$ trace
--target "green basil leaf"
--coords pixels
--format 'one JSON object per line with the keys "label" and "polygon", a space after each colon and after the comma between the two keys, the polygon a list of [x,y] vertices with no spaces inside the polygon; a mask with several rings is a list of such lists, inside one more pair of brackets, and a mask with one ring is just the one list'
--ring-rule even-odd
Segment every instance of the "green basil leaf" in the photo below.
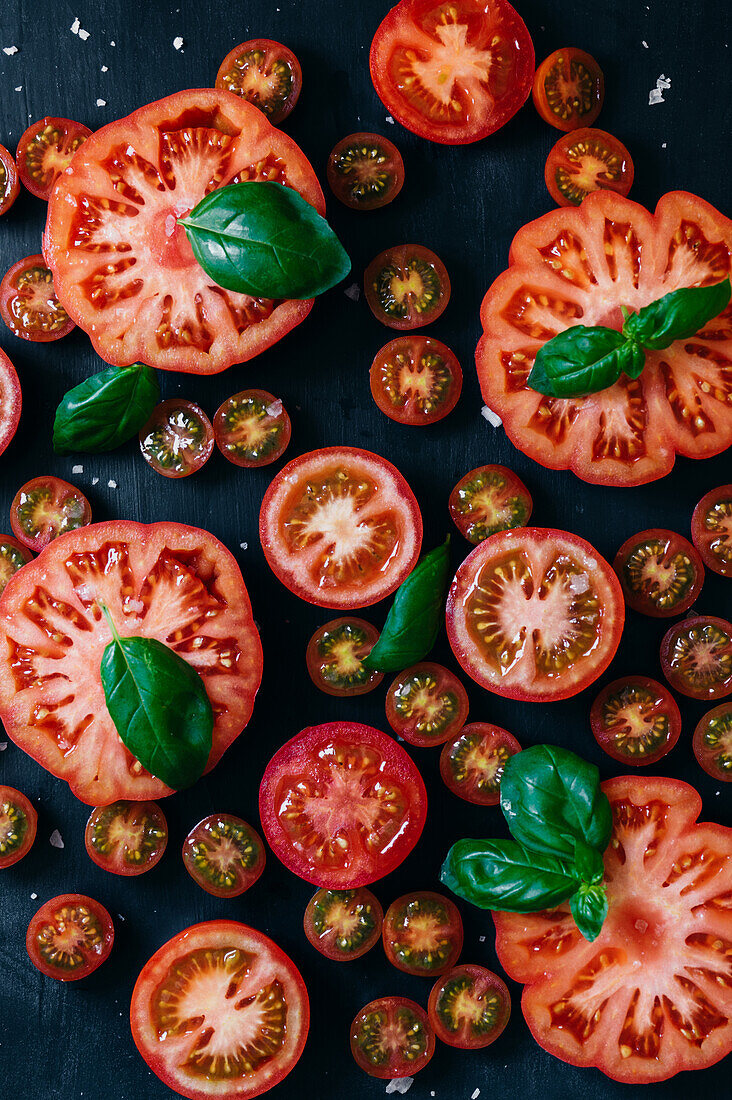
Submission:
{"label": "green basil leaf", "polygon": [[57,454],[75,452],[97,453],[115,449],[136,434],[149,418],[160,397],[160,391],[156,372],[148,366],[139,363],[128,367],[110,367],[88,378],[65,394],[56,411],[53,432],[53,446]]}
{"label": "green basil leaf", "polygon": [[444,615],[446,593],[450,572],[449,535],[444,544],[434,549],[422,559],[396,592],[393,603],[378,641],[362,662],[366,668],[385,672],[400,671],[422,660],[434,646]]}
{"label": "green basil leaf", "polygon": [[326,220],[295,190],[277,183],[252,181],[215,188],[185,217],[178,221],[185,229],[195,257],[208,276],[221,287],[244,294],[272,299],[309,299],[321,294],[345,278],[351,268],[350,259]]}
{"label": "green basil leaf", "polygon": [[591,942],[595,940],[600,932],[608,911],[608,902],[605,887],[601,885],[583,885],[570,897],[570,908],[577,927],[584,938]]}
{"label": "green basil leaf", "polygon": [[706,287],[684,288],[669,293],[628,317],[623,325],[623,333],[647,348],[657,350],[664,349],[677,340],[686,339],[695,335],[711,320],[719,315],[729,303],[732,291],[729,277],[720,282]]}
{"label": "green basil leaf", "polygon": [[514,840],[476,840],[466,839],[456,843],[449,851],[441,872],[441,881],[456,894],[480,908],[520,913],[527,913],[555,907],[573,894],[578,888],[578,879],[572,867],[557,857],[528,850]]}
{"label": "green basil leaf", "polygon": [[596,884],[602,882],[604,875],[603,853],[596,848],[591,847],[582,839],[578,837],[575,841],[575,848],[573,864],[580,878],[587,884]]}
{"label": "green basil leaf", "polygon": [[539,350],[526,384],[539,393],[559,398],[584,396],[613,386],[623,372],[635,379],[643,369],[645,358],[642,348],[614,329],[599,326],[593,327],[578,325],[565,330],[544,344]]}
{"label": "green basil leaf", "polygon": [[100,667],[101,679],[108,709],[120,738],[129,750],[150,773],[175,790],[191,786],[202,774],[211,751],[214,720],[212,708],[202,680],[197,671],[171,649],[156,639],[136,636],[124,638],[120,637],[106,607],[102,606],[114,638],[105,648]]}

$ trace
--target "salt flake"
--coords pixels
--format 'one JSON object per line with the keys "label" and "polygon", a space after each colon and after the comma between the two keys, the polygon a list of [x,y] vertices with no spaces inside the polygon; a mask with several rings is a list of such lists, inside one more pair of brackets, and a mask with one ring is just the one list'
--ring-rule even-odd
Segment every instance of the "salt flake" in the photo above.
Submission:
{"label": "salt flake", "polygon": [[64,849],[64,842],[59,831],[57,829],[52,832],[49,839],[49,843],[54,847],[60,849]]}
{"label": "salt flake", "polygon": [[649,105],[653,105],[665,102],[663,92],[667,90],[671,87],[671,79],[662,74],[656,79],[656,87],[649,92]]}
{"label": "salt flake", "polygon": [[647,41],[643,40],[642,41],[641,43],[644,48],[648,49],[649,47]]}
{"label": "salt flake", "polygon": [[15,91],[18,92],[22,91],[22,85],[20,86],[15,87]]}
{"label": "salt flake", "polygon": [[116,42],[114,41],[110,41],[110,43],[109,43],[111,47],[115,47],[116,46]]}
{"label": "salt flake", "polygon": [[38,898],[38,894],[36,892],[32,892],[30,896],[31,900],[35,900]]}
{"label": "salt flake", "polygon": [[97,107],[101,107],[106,106],[107,102],[106,100],[99,98],[97,98],[96,103]]}
{"label": "salt flake", "polygon": [[481,415],[495,428],[502,426],[502,419],[492,410],[487,406],[483,406],[481,410]]}
{"label": "salt flake", "polygon": [[3,48],[3,53],[9,56],[13,56],[19,52],[17,46],[12,46]]}
{"label": "salt flake", "polygon": [[93,486],[99,483],[99,479],[98,477],[94,477],[92,480],[92,484]]}
{"label": "salt flake", "polygon": [[117,487],[117,483],[115,480],[111,479],[108,482],[108,487],[111,489],[116,489]]}
{"label": "salt flake", "polygon": [[355,282],[352,285],[345,289],[344,293],[346,297],[355,302],[359,300],[361,291],[359,286]]}
{"label": "salt flake", "polygon": [[394,124],[394,119],[391,115],[387,115],[385,121],[389,124]]}
{"label": "salt flake", "polygon": [[248,549],[248,542],[242,542],[240,543],[240,547],[243,551],[244,550]]}
{"label": "salt flake", "polygon": [[83,473],[83,469],[84,469],[83,465],[77,464],[72,467],[72,473],[75,474],[79,474]]}
{"label": "salt flake", "polygon": [[486,937],[485,935],[481,935],[480,937],[479,935],[479,942],[481,942],[482,943],[486,941]]}
{"label": "salt flake", "polygon": [[471,1100],[477,1100],[480,1095],[480,1088],[476,1088],[471,1095]]}
{"label": "salt flake", "polygon": [[4,751],[6,750],[8,746],[8,741],[3,741],[5,742],[0,742],[0,751]]}
{"label": "salt flake", "polygon": [[176,36],[173,41],[173,47],[178,51],[182,50],[184,43],[184,39],[180,36]]}
{"label": "salt flake", "polygon": [[79,29],[78,35],[81,40],[86,41],[90,36],[90,32],[84,29]]}
{"label": "salt flake", "polygon": [[101,68],[101,72],[105,73],[108,72],[108,68],[106,65],[102,65]]}
{"label": "salt flake", "polygon": [[413,1077],[406,1077],[402,1078],[393,1079],[386,1085],[386,1094],[390,1094],[397,1093],[403,1096],[409,1090],[413,1082]]}
{"label": "salt flake", "polygon": [[80,28],[80,22],[79,18],[75,18],[70,28],[72,34],[78,35]]}

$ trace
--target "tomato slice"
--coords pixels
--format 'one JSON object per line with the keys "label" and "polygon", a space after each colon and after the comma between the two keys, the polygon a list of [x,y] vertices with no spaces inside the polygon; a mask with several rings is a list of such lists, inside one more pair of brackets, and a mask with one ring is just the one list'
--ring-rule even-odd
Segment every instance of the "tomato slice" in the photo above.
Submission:
{"label": "tomato slice", "polygon": [[16,155],[18,171],[23,184],[36,197],[48,201],[57,179],[68,167],[75,152],[92,133],[89,128],[80,123],[64,118],[45,117],[31,125],[21,136]]}
{"label": "tomato slice", "polygon": [[231,814],[215,813],[203,819],[190,831],[183,844],[182,855],[185,868],[197,884],[208,893],[218,897],[231,898],[241,895],[260,878],[265,868],[266,856],[263,843],[255,829],[242,819]]}
{"label": "tomato slice", "polygon": [[444,311],[450,299],[451,289],[449,277],[443,263],[435,253],[421,245],[400,245],[387,249],[372,260],[364,273],[364,288],[366,300],[374,316],[387,327],[400,330],[410,330],[422,327],[436,320]]}
{"label": "tomato slice", "polygon": [[21,792],[9,786],[0,785],[0,870],[7,868],[22,860],[34,843],[37,829],[37,812],[27,797]]}
{"label": "tomato slice", "polygon": [[600,747],[612,758],[626,765],[642,766],[654,763],[666,755],[677,743],[683,725],[679,708],[670,692],[656,681],[644,676],[627,676],[607,684],[596,698],[591,708],[590,721],[593,734]]}
{"label": "tomato slice", "polygon": [[441,776],[448,789],[461,798],[476,805],[495,806],[500,802],[500,784],[506,763],[510,757],[521,750],[520,744],[510,733],[493,724],[479,722],[465,725],[453,740],[446,743],[441,752],[440,763]]}
{"label": "tomato slice", "polygon": [[698,699],[709,699],[722,698],[732,693],[732,623],[724,619],[711,616],[689,616],[669,629],[662,640],[660,654],[661,663],[665,677],[674,689],[687,696]]}
{"label": "tomato slice", "polygon": [[351,889],[370,884],[398,867],[417,843],[425,822],[427,807],[426,791],[422,778],[408,754],[391,737],[372,727],[351,722],[333,722],[305,729],[280,748],[267,765],[260,789],[259,808],[264,834],[275,855],[291,872],[321,888]]}
{"label": "tomato slice", "polygon": [[693,738],[693,751],[700,766],[714,778],[725,782],[732,781],[732,703],[722,703],[705,714],[696,726]]}
{"label": "tomato slice", "polygon": [[418,562],[422,536],[422,520],[415,497],[404,478],[390,462],[368,451],[349,447],[329,447],[310,452],[290,461],[273,479],[264,496],[259,521],[260,540],[267,562],[280,581],[300,598],[318,606],[347,609],[370,606],[394,592]]}
{"label": "tomato slice", "polygon": [[624,542],[615,556],[613,567],[621,583],[626,604],[637,612],[654,617],[666,617],[677,616],[688,610],[698,597],[704,582],[704,567],[700,556],[688,540],[674,532],[662,529],[649,529],[632,536]]}
{"label": "tomato slice", "polygon": [[447,629],[451,648],[464,670],[480,686],[505,697],[527,701],[551,701],[565,699],[581,691],[601,675],[611,661],[618,646],[624,622],[623,592],[610,566],[589,543],[575,535],[553,529],[526,528],[500,532],[481,542],[462,563],[453,581],[447,601]]}
{"label": "tomato slice", "polygon": [[147,463],[159,474],[167,478],[187,477],[199,470],[208,460],[214,448],[214,432],[210,421],[201,408],[193,402],[173,398],[161,402],[153,411],[149,419],[139,432],[140,450]]}
{"label": "tomato slice", "polygon": [[405,425],[420,426],[436,423],[448,415],[456,405],[462,389],[462,370],[455,354],[443,343],[433,338],[420,335],[396,337],[377,352],[370,371],[370,384],[372,396],[379,409],[393,420]]}
{"label": "tomato slice", "polygon": [[113,922],[106,908],[90,897],[78,894],[65,894],[53,898],[44,903],[31,920],[26,934],[26,948],[32,963],[45,975],[64,982],[79,980],[96,970],[109,957],[114,939]]}
{"label": "tomato slice", "polygon": [[732,576],[732,484],[716,488],[704,495],[695,508],[692,517],[692,539],[706,566],[714,572],[724,576]]}
{"label": "tomato slice", "polygon": [[151,870],[161,859],[167,846],[168,830],[166,818],[160,807],[154,802],[132,802],[128,800],[119,800],[107,806],[95,808],[90,815],[85,830],[85,844],[88,855],[102,869],[121,876],[136,876]]}
{"label": "tomato slice", "polygon": [[344,617],[330,621],[316,631],[311,638],[306,651],[306,666],[311,679],[318,689],[331,696],[346,697],[365,694],[375,689],[383,679],[383,673],[363,667],[363,660],[377,642],[380,634],[376,627],[362,619],[354,617]]}
{"label": "tomato slice", "polygon": [[248,723],[262,674],[262,651],[239,566],[225,547],[209,533],[186,525],[166,522],[146,525],[125,521],[109,521],[78,529],[51,543],[41,555],[22,569],[3,594],[0,618],[0,717],[10,738],[50,772],[66,780],[78,799],[96,807],[123,799],[143,801],[170,794],[170,789],[147,772],[120,741],[107,709],[99,672],[102,654],[111,637],[96,601],[105,602],[121,636],[140,635],[159,639],[192,665],[201,675],[214,710],[213,745],[205,771],[211,769]]}
{"label": "tomato slice", "polygon": [[22,397],[19,379],[14,366],[5,353],[0,348],[0,455],[6,450],[16,433],[20,417],[22,405]]}
{"label": "tomato slice", "polygon": [[0,216],[9,210],[17,198],[20,187],[16,164],[12,155],[4,146],[0,145]]}
{"label": "tomato slice", "polygon": [[279,125],[292,111],[299,97],[302,85],[302,75],[300,63],[294,53],[287,47],[273,40],[265,39],[255,39],[241,43],[229,52],[219,68],[215,83],[216,88],[226,90],[233,93],[260,110],[272,124]]}
{"label": "tomato slice", "polygon": [[52,274],[41,255],[35,254],[18,261],[6,272],[0,284],[0,315],[7,326],[19,338],[35,342],[48,342],[60,339],[68,334],[75,326],[56,296]]}
{"label": "tomato slice", "polygon": [[388,961],[406,973],[425,976],[432,976],[446,972],[456,963],[463,946],[463,926],[459,911],[451,900],[436,892],[423,891],[403,895],[390,905],[385,916],[382,931],[383,944]]}
{"label": "tomato slice", "polygon": [[304,1049],[309,1026],[309,1003],[304,981],[291,959],[267,936],[249,926],[230,920],[215,920],[191,926],[167,941],[146,963],[134,987],[130,1010],[131,1033],[141,1056],[156,1076],[177,1094],[192,1100],[249,1100],[273,1088],[294,1068]]}
{"label": "tomato slice", "polygon": [[435,1047],[435,1035],[426,1013],[417,1003],[404,997],[388,996],[369,1002],[356,1016],[351,1026],[351,1051],[358,1066],[369,1075],[384,1080],[412,1076],[427,1065],[433,1056]]}
{"label": "tomato slice", "polygon": [[464,475],[451,492],[448,505],[451,517],[461,534],[472,543],[476,545],[495,532],[526,526],[533,508],[532,498],[527,488],[514,472],[501,465],[486,465],[477,468]]}
{"label": "tomato slice", "polygon": [[356,890],[334,890],[320,889],[311,898],[304,915],[304,930],[308,940],[314,948],[327,958],[336,961],[351,961],[361,957],[374,946],[381,936],[383,917],[382,907],[372,892],[363,886]]}
{"label": "tomato slice", "polygon": [[229,397],[219,408],[214,416],[213,427],[216,444],[221,452],[229,461],[238,466],[248,468],[268,465],[280,458],[289,444],[291,436],[291,423],[290,418],[281,400],[265,390],[246,390]]}
{"label": "tomato slice", "polygon": [[398,675],[391,684],[386,697],[386,719],[396,734],[412,745],[426,747],[442,744],[457,733],[465,723],[469,707],[467,692],[456,676],[448,669],[436,663],[422,662],[411,667]]}
{"label": "tomato slice", "polygon": [[428,140],[446,144],[463,144],[477,141],[494,132],[510,120],[528,98],[534,74],[535,58],[533,44],[526,25],[507,0],[450,0],[401,0],[386,16],[375,33],[370,53],[371,77],[378,95],[391,115],[406,128]]}
{"label": "tomato slice", "polygon": [[475,964],[463,964],[450,970],[435,983],[429,997],[428,1016],[437,1037],[448,1045],[461,1049],[480,1049],[489,1046],[502,1034],[509,1020],[511,1008],[510,994],[505,984],[495,973]]}
{"label": "tomato slice", "polygon": [[634,165],[630,154],[625,146],[614,136],[600,129],[581,128],[561,137],[550,151],[545,168],[545,182],[550,195],[559,206],[579,205],[591,193],[600,189],[607,189],[624,196],[630,192],[634,176]]}
{"label": "tomato slice", "polygon": [[577,48],[562,48],[549,55],[536,70],[532,92],[534,104],[542,119],[557,129],[566,132],[574,131],[582,127],[590,127],[599,115],[604,99],[604,75],[598,64],[591,55]]}
{"label": "tomato slice", "polygon": [[32,559],[32,553],[16,539],[7,535],[0,535],[0,594],[3,592],[9,581],[20,569]]}
{"label": "tomato slice", "polygon": [[331,151],[326,170],[329,185],[336,198],[350,209],[358,211],[367,211],[383,207],[393,201],[401,191],[404,181],[404,164],[399,150],[388,138],[374,133],[358,132],[342,138]]}
{"label": "tomato slice", "polygon": [[33,479],[22,486],[16,494],[11,505],[10,520],[13,533],[22,544],[34,552],[39,552],[60,535],[77,530],[91,523],[91,508],[84,494],[70,483],[50,475],[44,475]]}

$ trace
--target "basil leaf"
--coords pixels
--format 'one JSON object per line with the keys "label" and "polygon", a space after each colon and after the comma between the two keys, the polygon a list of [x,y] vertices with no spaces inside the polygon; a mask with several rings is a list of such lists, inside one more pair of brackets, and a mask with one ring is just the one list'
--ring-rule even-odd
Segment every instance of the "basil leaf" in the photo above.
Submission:
{"label": "basil leaf", "polygon": [[393,603],[378,641],[362,662],[366,668],[385,672],[402,670],[422,660],[434,646],[444,615],[446,592],[450,574],[449,535],[444,544],[434,549],[422,559],[396,592]]}
{"label": "basil leaf", "polygon": [[57,454],[65,454],[76,451],[96,453],[112,450],[134,436],[149,418],[160,397],[160,391],[156,372],[148,366],[139,363],[128,367],[110,367],[88,378],[65,394],[56,411],[53,432],[53,446]]}
{"label": "basil leaf", "polygon": [[595,848],[591,847],[581,838],[575,838],[575,850],[573,863],[579,876],[585,883],[593,885],[602,882],[604,875],[604,864],[602,852]]}
{"label": "basil leaf", "polygon": [[185,217],[178,220],[184,227],[196,259],[209,277],[220,286],[239,293],[272,299],[309,299],[321,294],[345,278],[351,268],[350,259],[326,220],[296,191],[279,183],[254,181],[225,186],[212,191]]}
{"label": "basil leaf", "polygon": [[108,710],[122,742],[149,772],[176,790],[192,785],[203,773],[212,747],[213,711],[202,680],[197,671],[171,649],[156,639],[136,636],[121,639],[105,605],[101,605],[113,635],[102,656],[100,671]]}
{"label": "basil leaf", "polygon": [[557,857],[528,850],[513,840],[476,840],[466,839],[456,843],[449,851],[441,872],[441,881],[455,893],[481,908],[520,913],[527,913],[555,907],[577,891],[578,879],[572,868]]}
{"label": "basil leaf", "polygon": [[591,942],[595,940],[600,932],[608,911],[608,903],[605,888],[601,885],[583,885],[570,897],[570,908],[577,927],[585,939]]}
{"label": "basil leaf", "polygon": [[562,332],[544,344],[539,350],[526,384],[539,393],[559,398],[584,396],[613,386],[623,372],[635,379],[643,369],[645,358],[642,348],[614,329],[599,326],[593,327],[577,325]]}
{"label": "basil leaf", "polygon": [[648,348],[657,350],[664,349],[677,340],[690,338],[700,331],[707,323],[723,311],[730,301],[732,290],[729,277],[718,283],[706,287],[684,288],[669,293],[627,318],[623,327],[623,334]]}

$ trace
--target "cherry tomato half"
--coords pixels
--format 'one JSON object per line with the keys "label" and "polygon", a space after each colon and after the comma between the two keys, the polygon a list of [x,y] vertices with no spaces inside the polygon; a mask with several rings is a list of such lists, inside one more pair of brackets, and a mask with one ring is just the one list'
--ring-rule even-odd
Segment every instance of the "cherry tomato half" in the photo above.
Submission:
{"label": "cherry tomato half", "polygon": [[606,684],[595,700],[590,711],[590,722],[593,734],[599,746],[612,758],[626,765],[640,766],[654,763],[670,752],[678,741],[682,724],[679,708],[670,692],[655,680],[642,676],[627,676]]}
{"label": "cherry tomato half", "polygon": [[674,532],[660,529],[650,529],[639,533],[626,540],[615,555],[613,567],[621,583],[626,604],[638,612],[653,617],[669,617],[679,615],[688,610],[697,598],[704,582],[704,569],[700,556],[688,540]]}
{"label": "cherry tomato half", "polygon": [[491,1045],[503,1032],[510,1018],[511,1004],[509,992],[504,982],[494,973],[481,966],[473,964],[461,964],[440,977],[431,990],[428,1005],[428,1017],[437,1037],[448,1045],[461,1049],[480,1049]]}
{"label": "cherry tomato half", "polygon": [[329,185],[336,198],[352,210],[367,211],[383,207],[395,199],[401,190],[404,182],[404,164],[398,149],[389,139],[377,134],[361,132],[343,137],[330,152],[326,172]]}
{"label": "cherry tomato half", "polygon": [[202,820],[193,828],[184,841],[182,852],[183,861],[187,871],[198,885],[208,893],[218,897],[231,898],[241,895],[259,879],[264,870],[266,859],[265,849],[259,834],[245,821],[231,814],[215,813]]}
{"label": "cherry tomato half", "polygon": [[692,745],[694,753],[699,764],[709,775],[718,780],[726,782],[732,781],[732,702],[725,702],[707,712],[698,723],[694,733]]}
{"label": "cherry tomato half", "polygon": [[705,700],[725,697],[732,692],[732,622],[712,616],[690,616],[670,628],[661,642],[660,657],[664,675],[674,689],[689,697]]}
{"label": "cherry tomato half", "polygon": [[533,101],[538,112],[543,119],[555,128],[565,132],[591,126],[599,114],[604,100],[604,76],[594,57],[577,48],[563,48],[556,51],[546,58],[536,70],[532,92]]}
{"label": "cherry tomato half", "polygon": [[111,953],[114,937],[114,927],[109,913],[101,904],[90,897],[78,894],[65,894],[53,898],[44,903],[31,920],[26,937],[26,947],[31,961],[43,974],[61,981],[73,981],[85,977],[99,967]]}
{"label": "cherry tomato half", "polygon": [[43,200],[48,200],[58,177],[68,166],[75,152],[93,131],[78,122],[63,118],[45,117],[31,125],[22,135],[18,147],[16,157],[18,170],[23,184],[32,194]]}
{"label": "cherry tomato half", "polygon": [[235,394],[222,403],[214,416],[213,428],[216,445],[224,456],[235,465],[248,468],[264,466],[274,462],[284,453],[291,439],[291,421],[282,401],[266,391],[253,389]]}
{"label": "cherry tomato half", "polygon": [[392,247],[379,254],[367,267],[364,277],[364,285],[366,300],[375,317],[386,326],[398,330],[410,330],[422,327],[436,320],[444,311],[449,301],[451,291],[449,277],[442,261],[431,251],[423,246],[408,244]]}
{"label": "cherry tomato half", "polygon": [[464,475],[451,492],[448,505],[451,517],[461,534],[475,545],[496,532],[526,526],[532,513],[533,503],[530,493],[518,476],[506,467],[498,465],[487,465],[475,469]]}
{"label": "cherry tomato half", "polygon": [[27,547],[23,546],[17,539],[7,535],[0,535],[0,594],[2,593],[11,577],[33,558]]}
{"label": "cherry tomato half", "polygon": [[381,937],[383,914],[382,907],[372,892],[365,887],[353,890],[339,890],[319,889],[310,900],[304,915],[304,930],[309,943],[325,957],[335,961],[351,961],[360,957],[370,950]]}
{"label": "cherry tomato half", "polygon": [[153,411],[150,418],[139,432],[141,454],[156,473],[168,478],[180,478],[189,476],[197,471],[208,461],[214,446],[214,432],[208,417],[198,405],[188,401],[172,398],[161,402]]}
{"label": "cherry tomato half", "polygon": [[276,41],[267,39],[255,39],[241,43],[228,53],[219,69],[215,83],[216,88],[230,91],[258,108],[274,125],[278,125],[290,114],[298,99],[302,85],[302,74],[299,61],[291,50]]}
{"label": "cherry tomato half", "polygon": [[579,205],[588,194],[601,189],[611,190],[624,196],[629,193],[634,177],[634,165],[630,154],[625,146],[614,136],[600,129],[581,128],[561,137],[550,151],[545,168],[545,182],[551,196],[559,206]]}
{"label": "cherry tomato half", "polygon": [[473,804],[487,806],[498,805],[500,798],[500,782],[508,759],[522,749],[519,743],[508,731],[489,723],[478,722],[465,725],[455,738],[443,746],[440,759],[440,773],[445,784],[455,795]]}
{"label": "cherry tomato half", "polygon": [[65,336],[76,326],[56,297],[51,272],[40,253],[18,261],[8,270],[0,283],[0,315],[7,326],[17,337],[34,342],[52,342]]}
{"label": "cherry tomato half", "polygon": [[27,797],[21,792],[9,786],[0,785],[0,870],[7,868],[23,859],[32,846],[35,839],[37,827],[37,813]]}
{"label": "cherry tomato half", "polygon": [[0,145],[0,216],[8,211],[15,201],[19,192],[19,179],[15,161],[12,155],[4,146]]}
{"label": "cherry tomato half", "polygon": [[14,437],[19,423],[22,406],[22,395],[20,383],[17,372],[13,364],[6,354],[0,348],[0,455],[5,451]]}
{"label": "cherry tomato half", "polygon": [[459,399],[462,387],[462,370],[455,354],[443,343],[433,338],[415,334],[395,338],[380,349],[373,362],[370,371],[370,388],[375,403],[384,414],[399,423],[412,426],[425,426],[441,420],[451,412]]}
{"label": "cherry tomato half", "polygon": [[383,1080],[412,1076],[427,1065],[433,1056],[435,1047],[435,1035],[426,1013],[416,1002],[403,997],[387,996],[373,1001],[363,1007],[352,1022],[350,1034],[351,1051],[358,1066],[369,1075]]}
{"label": "cherry tomato half", "polygon": [[315,686],[328,695],[342,697],[361,695],[372,691],[383,679],[383,673],[363,667],[363,660],[377,642],[380,634],[376,627],[362,619],[354,617],[343,617],[331,621],[318,629],[311,638],[306,651],[306,662],[308,673]]}
{"label": "cherry tomato half", "polygon": [[463,927],[459,911],[452,901],[439,893],[424,891],[404,895],[390,905],[384,918],[382,937],[387,958],[395,967],[407,973],[425,976],[432,976],[446,972],[456,963],[463,946]]}
{"label": "cherry tomato half", "polygon": [[161,808],[154,802],[120,800],[106,806],[94,808],[88,820],[85,831],[85,844],[88,855],[102,869],[121,876],[136,876],[152,869],[161,859],[166,849],[168,837],[167,821]]}
{"label": "cherry tomato half", "polygon": [[37,553],[62,534],[91,524],[91,508],[87,499],[75,486],[51,475],[38,476],[26,483],[17,492],[11,506],[10,520],[13,533],[24,546]]}
{"label": "cherry tomato half", "polygon": [[441,745],[460,730],[466,721],[469,706],[467,692],[456,676],[448,669],[436,663],[423,662],[413,666],[399,674],[391,684],[386,697],[386,716],[390,726],[398,735],[411,744],[421,747]]}
{"label": "cherry tomato half", "polygon": [[693,543],[708,568],[722,576],[732,576],[732,484],[717,487],[705,494],[696,506],[693,513],[691,530]]}

